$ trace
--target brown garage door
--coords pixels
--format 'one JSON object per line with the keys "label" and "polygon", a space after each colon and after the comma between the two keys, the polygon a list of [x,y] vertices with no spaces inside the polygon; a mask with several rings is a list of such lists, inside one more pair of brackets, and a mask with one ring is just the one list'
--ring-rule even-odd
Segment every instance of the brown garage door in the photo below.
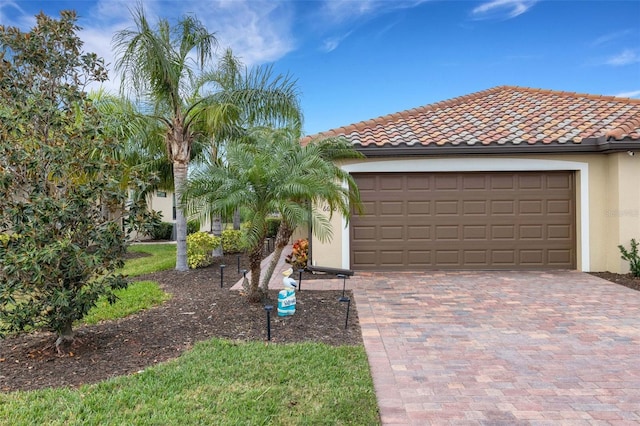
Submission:
{"label": "brown garage door", "polygon": [[371,173],[353,174],[360,190],[365,209],[365,215],[352,217],[350,230],[351,246],[351,267],[358,270],[491,269],[575,269],[576,259],[575,244],[575,196],[573,171],[547,172],[418,173]]}

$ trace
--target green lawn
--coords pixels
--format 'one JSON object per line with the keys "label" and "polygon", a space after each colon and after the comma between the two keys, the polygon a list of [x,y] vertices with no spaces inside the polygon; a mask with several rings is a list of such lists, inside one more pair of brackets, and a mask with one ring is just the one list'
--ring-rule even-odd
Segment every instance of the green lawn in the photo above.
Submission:
{"label": "green lawn", "polygon": [[176,248],[176,244],[138,244],[129,246],[128,252],[145,253],[151,255],[127,260],[122,272],[129,277],[133,277],[159,271],[175,268]]}
{"label": "green lawn", "polygon": [[120,425],[125,424],[148,425],[259,425],[263,424],[286,425],[379,425],[376,401],[365,352],[362,347],[332,347],[322,344],[267,345],[263,342],[237,343],[215,339],[197,344],[192,350],[176,360],[150,368],[136,375],[118,378],[77,389],[54,389],[6,394],[0,394],[0,423],[8,425],[46,424],[51,425]]}
{"label": "green lawn", "polygon": [[[118,299],[114,304],[109,304],[105,298],[101,298],[97,303],[79,323],[88,324],[94,324],[100,321],[118,319],[159,304],[169,299],[170,295],[162,291],[155,281],[132,281],[126,289],[115,291]],[[162,270],[175,268],[176,245],[172,244],[152,244],[147,245],[134,245],[129,247],[129,252],[145,253],[150,255],[127,260],[121,272],[129,277],[134,277]]]}

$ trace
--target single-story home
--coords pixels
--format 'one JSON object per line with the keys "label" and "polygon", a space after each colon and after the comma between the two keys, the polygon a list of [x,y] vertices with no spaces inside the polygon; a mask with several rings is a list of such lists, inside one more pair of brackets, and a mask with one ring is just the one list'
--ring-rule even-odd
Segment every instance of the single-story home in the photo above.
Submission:
{"label": "single-story home", "polygon": [[333,216],[334,237],[328,244],[312,238],[312,265],[357,270],[493,270],[568,269],[572,270],[626,272],[629,266],[620,257],[618,245],[628,246],[632,238],[640,239],[640,155],[635,155],[640,149],[640,100],[507,86],[506,85],[323,132],[307,138],[344,136],[367,158],[342,163],[341,167],[353,176],[359,187],[365,211],[363,215],[354,215],[349,222],[338,215]]}

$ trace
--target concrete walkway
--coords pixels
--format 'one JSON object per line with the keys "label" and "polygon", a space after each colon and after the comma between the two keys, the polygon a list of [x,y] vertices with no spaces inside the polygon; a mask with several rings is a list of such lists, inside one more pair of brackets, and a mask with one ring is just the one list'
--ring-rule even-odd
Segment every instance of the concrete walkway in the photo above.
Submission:
{"label": "concrete walkway", "polygon": [[[477,424],[488,425],[538,424],[543,425],[640,425],[640,292],[579,272],[432,272],[428,273],[358,273],[345,283],[353,292],[383,425]],[[342,289],[342,279],[302,281],[302,289]],[[282,273],[289,265],[280,261],[269,288],[281,289]],[[241,288],[241,280],[233,288]]]}

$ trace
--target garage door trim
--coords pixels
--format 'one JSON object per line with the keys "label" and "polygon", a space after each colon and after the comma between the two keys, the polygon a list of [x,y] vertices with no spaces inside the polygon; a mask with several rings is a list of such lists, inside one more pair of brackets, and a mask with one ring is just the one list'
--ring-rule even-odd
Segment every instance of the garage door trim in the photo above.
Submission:
{"label": "garage door trim", "polygon": [[[577,261],[577,269],[586,272],[590,271],[589,226],[589,185],[589,170],[588,163],[571,161],[526,159],[502,158],[454,158],[439,159],[424,158],[416,159],[362,162],[342,166],[342,169],[350,173],[369,172],[480,172],[505,171],[510,172],[525,171],[559,171],[563,170],[576,172],[576,208],[580,212],[576,219]],[[346,219],[343,219],[342,244],[342,262],[343,268],[350,268],[350,234]]]}

